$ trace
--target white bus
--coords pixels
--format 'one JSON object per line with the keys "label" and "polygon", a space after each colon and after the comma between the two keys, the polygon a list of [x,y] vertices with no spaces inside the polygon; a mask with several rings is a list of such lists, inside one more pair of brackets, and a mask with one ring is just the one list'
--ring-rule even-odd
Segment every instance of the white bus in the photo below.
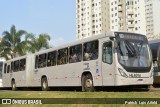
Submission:
{"label": "white bus", "polygon": [[10,87],[14,90],[18,87],[42,87],[42,90],[47,90],[51,87],[82,87],[82,91],[94,91],[95,87],[112,86],[148,86],[153,84],[153,69],[151,52],[148,43],[147,38],[143,35],[134,33],[120,32],[109,32],[104,34],[90,37],[82,40],[77,41],[73,43],[55,48],[44,50],[36,53],[32,55],[26,56],[21,57],[6,61],[4,64],[3,77],[3,83],[4,87]]}
{"label": "white bus", "polygon": [[150,46],[152,53],[153,60],[154,74],[154,81],[153,82],[154,86],[159,86],[160,84],[160,39],[155,39],[157,40],[153,40],[149,41]]}
{"label": "white bus", "polygon": [[0,58],[0,87],[3,87],[2,80],[2,74],[3,62],[6,61],[2,58]]}

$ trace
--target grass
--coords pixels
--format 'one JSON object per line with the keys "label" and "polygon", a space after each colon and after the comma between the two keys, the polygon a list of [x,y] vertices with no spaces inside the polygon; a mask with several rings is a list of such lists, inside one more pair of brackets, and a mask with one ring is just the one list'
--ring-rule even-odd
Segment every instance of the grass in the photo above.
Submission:
{"label": "grass", "polygon": [[[41,91],[6,91],[0,90],[0,98],[160,98],[160,93],[158,92],[79,92],[57,91],[45,91],[47,92]],[[158,107],[158,105],[135,105],[113,104],[107,104],[109,105],[103,104],[63,104],[47,105],[47,104],[44,106],[51,107],[53,106],[58,107],[91,107],[89,106],[96,107],[130,107]],[[8,107],[22,107],[22,105],[4,105],[0,105],[0,107]],[[45,105],[23,105],[25,107],[42,107]]]}

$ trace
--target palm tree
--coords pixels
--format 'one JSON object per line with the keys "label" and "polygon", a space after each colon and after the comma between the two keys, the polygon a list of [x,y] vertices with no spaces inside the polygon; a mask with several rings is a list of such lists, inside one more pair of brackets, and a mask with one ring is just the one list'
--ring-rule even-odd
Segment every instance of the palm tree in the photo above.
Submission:
{"label": "palm tree", "polygon": [[48,41],[50,40],[50,36],[47,34],[40,34],[37,39],[34,34],[30,33],[26,35],[25,40],[26,44],[25,47],[26,45],[26,50],[28,50],[30,52],[34,53],[43,49],[47,49],[50,48]]}
{"label": "palm tree", "polygon": [[25,52],[24,48],[23,48],[25,44],[23,44],[25,43],[21,41],[21,37],[26,34],[26,31],[24,30],[20,30],[16,31],[16,28],[13,24],[10,29],[10,32],[6,31],[4,31],[2,35],[3,35],[3,37],[0,44],[0,50],[1,48],[0,56],[5,58],[7,59],[11,59],[15,57],[16,57],[17,53],[19,55],[24,55],[25,53]]}

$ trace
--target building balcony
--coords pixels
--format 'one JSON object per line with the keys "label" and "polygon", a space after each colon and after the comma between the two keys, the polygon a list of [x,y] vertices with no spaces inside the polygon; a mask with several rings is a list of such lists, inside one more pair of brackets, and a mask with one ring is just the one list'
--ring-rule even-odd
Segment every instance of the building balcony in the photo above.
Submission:
{"label": "building balcony", "polygon": [[119,12],[118,15],[119,18],[122,18],[123,16],[122,12]]}
{"label": "building balcony", "polygon": [[120,25],[122,25],[123,21],[122,23],[122,20],[117,23]]}
{"label": "building balcony", "polygon": [[128,4],[127,9],[134,9],[134,6],[133,5],[129,5]]}
{"label": "building balcony", "polygon": [[118,12],[122,12],[124,10],[122,8],[118,8]]}
{"label": "building balcony", "polygon": [[129,23],[130,22],[133,22],[134,20],[134,18],[128,18]]}
{"label": "building balcony", "polygon": [[121,0],[118,2],[118,6],[122,6],[123,2],[122,4],[122,0]]}
{"label": "building balcony", "polygon": [[130,28],[129,27],[128,32],[133,32],[134,30],[134,28]]}
{"label": "building balcony", "polygon": [[119,30],[120,31],[124,31],[124,27],[123,26],[119,27],[118,31]]}
{"label": "building balcony", "polygon": [[130,24],[129,23],[128,28],[134,28],[134,24]]}
{"label": "building balcony", "polygon": [[128,15],[133,15],[134,13],[134,11],[128,11],[128,13],[127,11]]}
{"label": "building balcony", "polygon": [[123,29],[121,28],[119,28],[118,31],[123,31]]}

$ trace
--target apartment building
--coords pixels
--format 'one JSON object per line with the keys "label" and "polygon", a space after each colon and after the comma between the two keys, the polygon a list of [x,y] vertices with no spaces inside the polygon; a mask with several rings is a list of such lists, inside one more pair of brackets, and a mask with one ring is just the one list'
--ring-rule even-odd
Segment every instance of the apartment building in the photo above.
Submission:
{"label": "apartment building", "polygon": [[88,37],[94,35],[99,34],[101,33],[109,30],[109,26],[108,22],[109,24],[108,5],[108,0],[76,0],[76,29],[77,39],[80,39]]}
{"label": "apartment building", "polygon": [[82,39],[91,36],[103,33],[109,31],[126,31],[135,32],[143,34],[146,34],[146,30],[145,13],[145,4],[144,0],[76,0],[76,33],[77,39]]}
{"label": "apartment building", "polygon": [[147,36],[152,36],[154,40],[154,36],[156,36],[160,35],[160,0],[145,0],[145,6],[146,10],[145,8],[146,14],[146,30]]}

